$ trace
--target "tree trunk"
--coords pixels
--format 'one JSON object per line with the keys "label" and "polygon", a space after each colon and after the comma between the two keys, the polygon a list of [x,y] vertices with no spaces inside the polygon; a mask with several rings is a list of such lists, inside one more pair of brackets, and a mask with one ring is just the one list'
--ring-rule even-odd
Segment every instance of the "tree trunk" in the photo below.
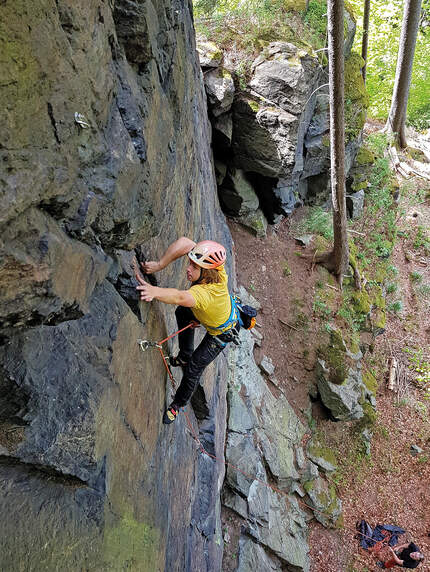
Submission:
{"label": "tree trunk", "polygon": [[401,34],[397,62],[395,81],[391,106],[387,122],[385,128],[386,132],[395,134],[396,145],[403,149],[407,146],[405,128],[407,107],[412,71],[413,61],[420,18],[421,10],[421,0],[405,0]]}
{"label": "tree trunk", "polygon": [[369,25],[370,9],[370,0],[364,0],[363,26],[362,49],[362,57],[364,61],[364,65],[362,70],[362,74],[364,82],[366,82],[366,71],[367,63],[368,43]]}
{"label": "tree trunk", "polygon": [[349,257],[346,223],[345,176],[345,144],[344,119],[344,0],[328,0],[327,4],[328,26],[329,87],[330,107],[330,141],[331,163],[331,183],[333,210],[334,239],[333,260],[334,272],[341,287],[342,285],[343,277],[347,270]]}

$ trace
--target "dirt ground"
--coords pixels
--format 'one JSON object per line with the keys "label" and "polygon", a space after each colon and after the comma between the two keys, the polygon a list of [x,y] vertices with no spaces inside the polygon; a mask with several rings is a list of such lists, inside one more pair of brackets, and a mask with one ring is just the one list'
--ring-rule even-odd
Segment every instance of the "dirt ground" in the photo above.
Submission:
{"label": "dirt ground", "polygon": [[[299,210],[289,219],[269,228],[267,239],[257,239],[235,222],[229,223],[235,245],[238,281],[263,304],[258,319],[263,338],[261,347],[254,350],[257,364],[264,354],[271,358],[276,367],[275,373],[279,387],[304,423],[308,426],[309,412],[316,421],[317,429],[342,461],[342,470],[333,479],[343,504],[343,527],[338,530],[327,530],[314,520],[310,524],[309,544],[311,552],[311,572],[361,572],[377,570],[376,559],[360,548],[356,539],[356,522],[364,518],[373,526],[379,523],[395,524],[408,531],[399,540],[403,543],[413,539],[420,547],[428,559],[417,569],[430,572],[430,433],[429,406],[410,369],[405,347],[421,348],[430,361],[430,312],[429,297],[418,298],[410,272],[419,272],[429,284],[430,278],[430,258],[411,250],[410,239],[399,237],[391,261],[398,271],[396,296],[402,298],[402,312],[387,312],[386,332],[376,338],[373,352],[364,358],[363,367],[378,373],[377,412],[370,457],[366,457],[356,443],[353,423],[336,423],[328,419],[324,409],[309,399],[309,391],[315,383],[314,365],[321,332],[320,316],[316,315],[314,306],[316,282],[327,281],[326,271],[313,264],[302,255],[312,252],[312,246],[302,246],[296,239],[295,225],[305,212]],[[410,195],[401,199],[398,224],[400,229],[408,229],[418,224],[430,229],[430,202],[422,188],[430,182],[421,180],[412,183]],[[393,391],[387,389],[388,359],[395,356],[402,374]],[[237,548],[232,538],[227,544],[223,570],[234,570]],[[411,445],[418,445],[424,452],[414,457],[410,452]],[[235,517],[224,512],[223,519],[232,521]],[[279,391],[269,381],[272,392]]]}

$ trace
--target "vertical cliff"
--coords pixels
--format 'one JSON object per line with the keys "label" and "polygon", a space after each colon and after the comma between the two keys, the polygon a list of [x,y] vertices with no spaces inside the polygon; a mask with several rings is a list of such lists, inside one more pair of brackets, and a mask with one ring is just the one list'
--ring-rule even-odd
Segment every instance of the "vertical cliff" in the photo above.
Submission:
{"label": "vertical cliff", "polygon": [[[186,0],[3,0],[0,4],[0,444],[0,539],[3,570],[218,570],[221,566],[218,495],[223,476],[223,465],[201,455],[185,426],[183,415],[173,427],[161,426],[161,414],[171,390],[158,351],[142,353],[136,340],[144,338],[158,340],[175,329],[172,309],[153,303],[138,316],[129,263],[134,249],[143,244],[141,255],[151,258],[159,256],[169,242],[184,234],[196,240],[207,236],[224,243],[231,251],[231,241],[217,202],[205,98],[196,54],[190,1]],[[226,359],[222,358],[208,368],[204,388],[194,405],[200,419],[188,408],[193,423],[208,451],[224,456]],[[157,276],[160,285],[185,286],[180,260]]]}

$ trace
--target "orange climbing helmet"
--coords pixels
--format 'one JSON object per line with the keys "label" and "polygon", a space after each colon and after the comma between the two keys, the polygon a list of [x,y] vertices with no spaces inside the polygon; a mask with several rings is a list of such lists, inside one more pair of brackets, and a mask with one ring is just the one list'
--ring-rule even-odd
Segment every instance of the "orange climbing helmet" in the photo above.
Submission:
{"label": "orange climbing helmet", "polygon": [[210,269],[214,269],[225,263],[226,257],[226,250],[221,244],[208,240],[198,242],[195,246],[188,254],[189,257],[194,263],[203,268]]}

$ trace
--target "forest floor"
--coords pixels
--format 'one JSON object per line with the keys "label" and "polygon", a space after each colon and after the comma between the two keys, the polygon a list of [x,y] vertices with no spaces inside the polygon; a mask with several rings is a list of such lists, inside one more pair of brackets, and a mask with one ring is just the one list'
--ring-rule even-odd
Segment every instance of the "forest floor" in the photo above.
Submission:
{"label": "forest floor", "polygon": [[[331,477],[343,506],[343,524],[340,529],[328,530],[314,520],[310,524],[311,572],[362,572],[377,570],[376,559],[358,546],[355,523],[364,518],[373,526],[379,523],[394,524],[407,530],[399,542],[415,541],[430,561],[430,411],[426,386],[418,380],[418,367],[430,368],[430,181],[416,176],[399,181],[401,190],[397,218],[397,237],[391,257],[393,276],[387,290],[387,320],[385,332],[373,340],[370,351],[363,357],[363,371],[367,369],[377,378],[377,414],[373,429],[370,455],[366,455],[354,422],[332,422],[318,401],[311,403],[308,392],[315,384],[316,353],[328,315],[321,314],[320,285],[329,281],[327,272],[302,255],[313,253],[312,243],[305,248],[296,240],[302,219],[307,216],[307,208],[298,209],[291,218],[269,228],[266,239],[256,239],[235,222],[229,223],[235,245],[238,282],[260,301],[262,308],[259,317],[263,339],[261,347],[255,347],[255,357],[258,364],[264,355],[272,358],[279,386],[298,415],[337,455],[339,468]],[[394,357],[397,361],[399,374],[393,391],[387,389],[389,360]],[[414,168],[430,172],[429,164],[410,161]],[[423,451],[416,456],[411,454],[411,445],[417,445]],[[424,561],[419,570],[430,570],[430,564]],[[228,547],[224,563],[227,567]]]}

